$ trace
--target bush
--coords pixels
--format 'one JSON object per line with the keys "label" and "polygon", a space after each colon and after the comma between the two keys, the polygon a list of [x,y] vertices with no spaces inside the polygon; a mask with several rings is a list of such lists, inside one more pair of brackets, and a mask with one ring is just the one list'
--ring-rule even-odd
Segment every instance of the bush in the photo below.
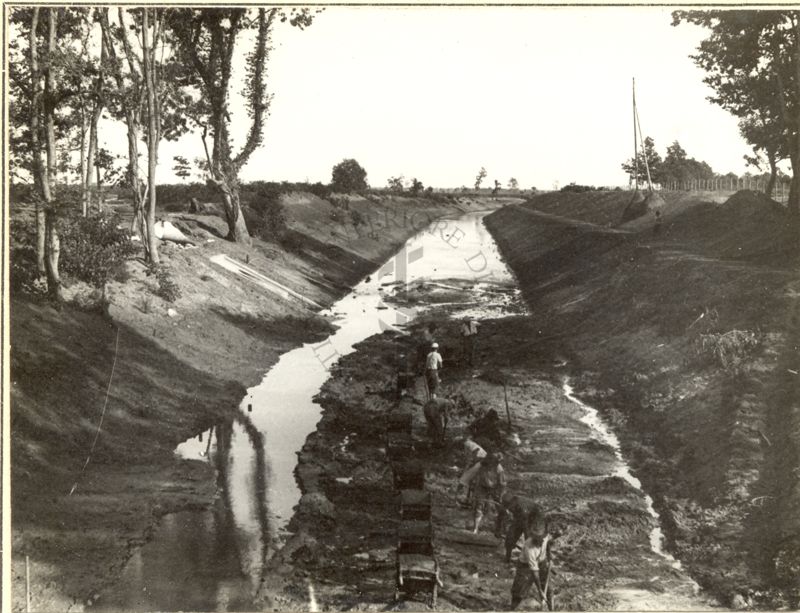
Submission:
{"label": "bush", "polygon": [[246,221],[251,232],[262,239],[276,242],[282,240],[287,228],[287,221],[285,209],[281,201],[281,195],[287,191],[285,187],[278,183],[271,183],[258,181],[250,185],[249,212]]}
{"label": "bush", "polygon": [[162,184],[157,185],[157,200],[159,208],[167,210],[187,210],[192,197],[202,201],[214,200],[218,198],[218,193],[213,188],[201,183],[193,183],[189,184]]}
{"label": "bush", "polygon": [[45,288],[38,283],[38,273],[36,255],[36,226],[34,221],[27,222],[19,219],[11,219],[9,230],[9,266],[10,286],[13,291],[20,291],[28,293],[41,293]]}
{"label": "bush", "polygon": [[337,209],[341,209],[346,211],[350,209],[350,200],[346,197],[332,196],[329,197],[329,201],[333,207]]}
{"label": "bush", "polygon": [[579,193],[592,191],[596,191],[597,188],[593,186],[583,185],[579,185],[573,182],[563,187],[559,190],[562,192],[570,192]]}
{"label": "bush", "polygon": [[103,212],[84,217],[75,211],[58,220],[61,245],[59,268],[61,273],[101,288],[120,265],[138,252],[139,247],[131,241],[129,231],[121,227],[118,215]]}
{"label": "bush", "polygon": [[147,275],[155,275],[158,285],[155,294],[170,303],[175,301],[180,298],[181,294],[180,288],[172,278],[171,274],[168,268],[163,265],[158,265],[150,263],[147,268]]}
{"label": "bush", "polygon": [[297,183],[284,181],[279,183],[258,180],[242,185],[241,192],[242,199],[249,200],[267,194],[273,195],[274,194],[279,195],[292,192],[306,192],[311,193],[322,199],[328,199],[332,192],[330,186],[324,184],[319,182],[311,184],[306,182]]}
{"label": "bush", "polygon": [[741,372],[762,342],[762,335],[753,331],[733,329],[725,333],[716,333],[700,334],[695,340],[695,352],[703,361],[715,363],[731,374],[735,374]]}

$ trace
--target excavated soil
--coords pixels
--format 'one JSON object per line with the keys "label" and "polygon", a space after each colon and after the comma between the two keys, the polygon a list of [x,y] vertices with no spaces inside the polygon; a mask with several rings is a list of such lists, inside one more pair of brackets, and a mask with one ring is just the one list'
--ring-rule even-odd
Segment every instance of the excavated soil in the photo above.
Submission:
{"label": "excavated soil", "polygon": [[[653,217],[619,225],[631,195],[625,193],[548,195],[494,213],[485,220],[516,277],[541,331],[542,350],[567,358],[578,390],[614,424],[624,451],[663,518],[669,547],[704,588],[731,607],[800,607],[800,459],[796,426],[800,415],[800,319],[797,226],[781,206],[754,192],[740,192],[723,202],[702,201],[685,194],[663,193],[662,222],[657,226]],[[737,339],[752,339],[750,347]]]}
{"label": "excavated soil", "polygon": [[[434,495],[433,521],[442,582],[437,610],[502,610],[508,607],[514,566],[505,563],[502,542],[492,535],[494,518],[489,516],[478,536],[470,533],[471,511],[460,504],[455,488],[462,466],[462,443],[467,423],[492,407],[505,417],[504,380],[512,426],[504,423],[497,449],[503,450],[510,491],[536,499],[567,531],[556,543],[554,583],[558,610],[695,610],[709,608],[712,602],[696,595],[692,580],[649,547],[653,518],[648,514],[643,494],[614,473],[620,468],[613,450],[581,419],[586,412],[562,393],[562,374],[547,352],[538,351],[538,330],[531,318],[517,316],[483,322],[476,367],[462,366],[457,350],[444,351],[443,392],[457,399],[457,411],[450,421],[446,445],[442,449],[431,445],[422,414],[423,384],[419,377],[411,395],[398,400],[393,386],[397,369],[414,348],[412,337],[389,332],[368,339],[338,363],[318,397],[324,417],[300,453],[297,475],[303,494],[293,526],[297,532],[285,548],[277,567],[281,573],[263,589],[263,600],[269,607],[308,608],[315,605],[327,610],[419,610],[428,606],[425,593],[392,605],[395,582],[395,533],[398,521],[397,497],[385,451],[385,417],[398,405],[414,411],[415,458],[424,463],[427,487]],[[457,325],[441,310],[424,320],[437,322],[442,347],[458,347]],[[539,607],[533,597],[521,608]]]}

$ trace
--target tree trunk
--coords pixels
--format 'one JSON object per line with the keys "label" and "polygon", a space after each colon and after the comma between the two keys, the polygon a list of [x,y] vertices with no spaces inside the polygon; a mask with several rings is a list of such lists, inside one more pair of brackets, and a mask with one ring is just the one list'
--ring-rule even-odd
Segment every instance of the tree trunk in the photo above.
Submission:
{"label": "tree trunk", "polygon": [[[147,238],[147,253],[148,261],[153,264],[159,264],[157,240],[154,233],[155,211],[157,200],[156,174],[159,139],[156,94],[157,96],[150,36],[150,9],[143,8],[142,39],[143,75],[147,100],[148,136],[147,140],[148,150],[148,198],[146,216]],[[153,24],[154,33],[158,24]]]}
{"label": "tree trunk", "polygon": [[241,210],[239,194],[239,189],[236,187],[223,190],[222,195],[224,208],[229,228],[227,239],[236,242],[251,245],[252,241],[243,215]]}
{"label": "tree trunk", "polygon": [[32,95],[29,122],[34,179],[35,186],[38,192],[35,204],[36,232],[36,248],[37,270],[40,278],[45,278],[46,273],[45,256],[45,248],[46,242],[44,205],[46,201],[45,189],[49,193],[49,186],[46,186],[46,174],[42,157],[40,137],[40,114],[42,110],[43,93],[38,58],[38,42],[36,33],[38,28],[40,9],[36,6],[33,10],[29,38],[29,58],[31,77],[31,87]]}
{"label": "tree trunk", "polygon": [[[93,197],[93,192],[96,191],[95,174],[95,161],[98,145],[98,124],[104,107],[103,92],[103,69],[106,58],[106,46],[101,44],[99,64],[98,67],[98,75],[95,82],[93,102],[89,128],[89,138],[86,165],[86,177],[85,188],[86,208],[83,215],[86,216]],[[99,196],[98,198],[98,209],[99,207]]]}
{"label": "tree trunk", "polygon": [[768,152],[767,155],[770,167],[770,174],[768,182],[764,194],[771,198],[774,190],[777,179],[777,167],[776,156],[770,152]]}
{"label": "tree trunk", "polygon": [[45,132],[47,163],[44,186],[46,187],[45,202],[45,232],[46,236],[45,251],[45,262],[49,295],[57,301],[62,300],[61,284],[58,266],[60,247],[56,219],[56,203],[52,193],[52,187],[55,182],[57,167],[55,125],[55,99],[56,83],[52,62],[55,57],[56,45],[56,32],[59,8],[48,8],[48,66],[46,71],[44,105]]}
{"label": "tree trunk", "polygon": [[61,283],[59,271],[60,242],[57,229],[57,214],[55,208],[51,207],[46,211],[45,219],[47,244],[46,255],[46,267],[48,287],[48,291],[52,298],[60,302],[62,298]]}
{"label": "tree trunk", "polygon": [[81,122],[80,155],[80,178],[82,194],[81,199],[82,215],[86,217],[88,213],[88,204],[89,199],[88,192],[88,177],[89,169],[87,153],[87,135],[89,131],[83,107],[86,102],[81,98]]}

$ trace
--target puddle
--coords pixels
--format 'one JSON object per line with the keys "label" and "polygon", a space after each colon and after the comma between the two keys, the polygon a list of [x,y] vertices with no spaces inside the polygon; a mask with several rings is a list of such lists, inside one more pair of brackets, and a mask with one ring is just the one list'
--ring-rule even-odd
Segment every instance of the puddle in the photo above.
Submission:
{"label": "puddle", "polygon": [[[487,211],[438,220],[406,242],[397,254],[330,308],[320,313],[335,323],[339,328],[323,342],[305,345],[282,355],[258,385],[248,390],[234,419],[222,423],[179,445],[175,452],[183,458],[210,462],[217,472],[218,498],[211,511],[177,513],[164,517],[149,543],[138,549],[124,570],[120,584],[102,595],[92,608],[107,611],[228,611],[253,609],[251,599],[263,579],[266,563],[287,538],[287,526],[301,495],[294,476],[298,453],[321,417],[321,407],[313,401],[338,358],[353,351],[353,345],[374,334],[389,330],[401,331],[425,305],[393,306],[383,300],[395,286],[418,282],[456,280],[470,286],[458,290],[475,295],[474,304],[463,305],[462,313],[482,317],[508,313],[517,297],[515,279],[503,262],[492,238],[482,223]],[[313,585],[309,583],[309,610],[316,608]],[[496,283],[504,291],[491,291]]]}

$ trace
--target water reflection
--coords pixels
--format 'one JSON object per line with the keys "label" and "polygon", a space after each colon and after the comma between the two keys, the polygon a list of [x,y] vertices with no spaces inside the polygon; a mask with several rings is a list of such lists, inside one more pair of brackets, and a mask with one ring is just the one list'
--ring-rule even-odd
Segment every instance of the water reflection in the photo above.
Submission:
{"label": "water reflection", "polygon": [[481,220],[488,213],[471,213],[455,219],[438,220],[411,239],[394,257],[323,314],[335,322],[339,328],[323,342],[305,345],[282,355],[257,386],[249,390],[234,418],[223,422],[180,445],[175,452],[184,458],[211,462],[217,473],[217,496],[211,511],[178,513],[165,517],[150,543],[138,550],[125,570],[121,583],[96,603],[95,609],[136,611],[151,610],[235,611],[253,609],[251,598],[261,583],[267,562],[286,536],[286,527],[301,495],[294,476],[298,453],[320,419],[321,408],[313,399],[329,375],[328,369],[359,342],[372,335],[390,329],[400,329],[417,315],[415,309],[391,306],[382,300],[395,283],[404,285],[419,280],[458,279],[472,281],[470,290],[481,302],[484,316],[490,307],[507,308],[507,294],[486,292],[487,280],[507,287],[514,282]]}

